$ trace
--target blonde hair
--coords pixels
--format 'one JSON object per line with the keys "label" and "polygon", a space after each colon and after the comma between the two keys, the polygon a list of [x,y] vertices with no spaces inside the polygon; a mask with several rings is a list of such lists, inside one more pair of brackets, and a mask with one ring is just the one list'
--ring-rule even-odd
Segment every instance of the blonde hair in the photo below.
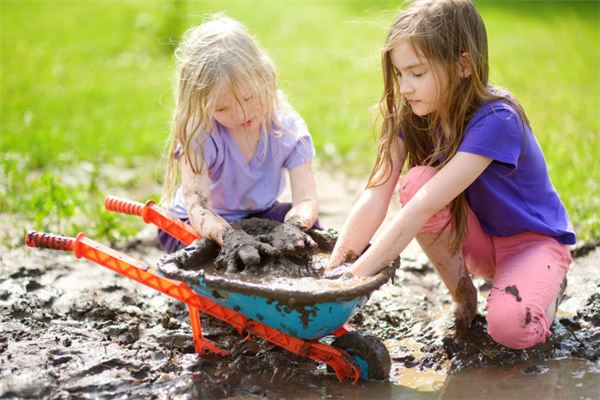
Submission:
{"label": "blonde hair", "polygon": [[[390,175],[392,167],[391,148],[399,139],[398,134],[402,132],[407,151],[409,167],[420,165],[442,167],[455,155],[462,140],[465,127],[480,105],[501,98],[512,104],[521,116],[523,123],[530,125],[521,106],[513,99],[499,90],[489,86],[488,50],[486,29],[483,20],[471,1],[467,0],[415,0],[395,19],[388,32],[382,55],[384,90],[379,105],[382,122],[377,158],[369,178],[368,187],[378,186],[386,182]],[[441,97],[436,111],[424,117],[416,116],[401,94],[395,68],[391,60],[390,52],[400,39],[406,39],[426,58],[439,82],[438,68],[444,69],[448,77],[448,93]],[[464,192],[451,203],[455,235],[453,250],[458,252],[466,226],[466,198]],[[471,72],[467,77],[459,77],[460,61],[468,62]]]}
{"label": "blonde hair", "polygon": [[218,90],[224,84],[229,84],[239,104],[239,93],[244,90],[257,97],[263,117],[260,123],[261,134],[266,136],[267,128],[278,128],[275,112],[282,100],[277,91],[277,77],[274,65],[270,58],[241,23],[222,14],[216,14],[202,24],[187,31],[175,52],[176,61],[175,106],[172,118],[171,132],[167,154],[167,166],[163,191],[163,204],[171,201],[174,194],[174,188],[179,178],[179,163],[183,157],[174,155],[180,151],[195,172],[199,173],[203,164],[202,154],[198,159],[193,144],[196,140],[201,146],[205,139],[214,129],[213,109]]}

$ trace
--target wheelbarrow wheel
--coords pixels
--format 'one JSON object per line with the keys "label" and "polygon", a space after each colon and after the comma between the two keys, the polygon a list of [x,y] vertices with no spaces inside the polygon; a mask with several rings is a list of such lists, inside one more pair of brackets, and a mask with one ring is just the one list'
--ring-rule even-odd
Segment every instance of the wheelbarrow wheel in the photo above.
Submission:
{"label": "wheelbarrow wheel", "polygon": [[361,369],[361,379],[385,380],[389,375],[391,365],[391,361],[389,353],[382,341],[377,337],[367,333],[355,331],[347,333],[333,341],[332,346],[345,351],[356,360]]}

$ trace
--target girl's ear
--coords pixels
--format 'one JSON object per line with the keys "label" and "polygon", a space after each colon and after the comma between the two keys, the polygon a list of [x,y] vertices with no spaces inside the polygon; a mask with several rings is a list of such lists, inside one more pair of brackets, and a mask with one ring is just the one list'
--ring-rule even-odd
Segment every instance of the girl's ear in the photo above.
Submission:
{"label": "girl's ear", "polygon": [[464,52],[460,55],[459,59],[459,63],[458,68],[459,68],[458,75],[461,79],[464,79],[468,77],[472,74],[472,66],[471,57],[469,53],[468,52]]}

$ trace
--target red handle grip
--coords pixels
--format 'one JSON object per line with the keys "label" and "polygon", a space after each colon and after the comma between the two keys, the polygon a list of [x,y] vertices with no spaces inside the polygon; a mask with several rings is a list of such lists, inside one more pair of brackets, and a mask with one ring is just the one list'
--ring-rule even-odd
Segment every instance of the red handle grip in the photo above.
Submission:
{"label": "red handle grip", "polygon": [[106,196],[104,203],[105,209],[121,213],[126,214],[141,216],[144,204],[126,199],[113,196]]}
{"label": "red handle grip", "polygon": [[153,224],[175,238],[187,245],[200,237],[190,225],[183,222],[179,219],[171,215],[151,200],[144,204],[129,200],[113,196],[107,196],[105,199],[105,209],[127,214],[140,216],[145,223]]}
{"label": "red handle grip", "polygon": [[30,247],[46,248],[50,249],[68,251],[72,251],[74,247],[75,242],[75,238],[62,235],[51,234],[43,232],[29,231],[25,238],[26,245]]}

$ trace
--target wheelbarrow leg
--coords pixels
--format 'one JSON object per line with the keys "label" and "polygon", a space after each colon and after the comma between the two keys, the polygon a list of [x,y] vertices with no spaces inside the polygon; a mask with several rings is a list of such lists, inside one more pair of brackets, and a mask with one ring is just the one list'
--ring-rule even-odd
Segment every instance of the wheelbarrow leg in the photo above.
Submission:
{"label": "wheelbarrow leg", "polygon": [[203,353],[209,351],[224,357],[230,354],[218,346],[213,342],[208,339],[203,337],[201,328],[201,324],[199,312],[200,310],[196,307],[190,304],[187,304],[189,312],[190,318],[190,323],[192,328],[192,332],[195,348],[196,353]]}
{"label": "wheelbarrow leg", "polygon": [[348,323],[344,323],[343,325],[334,332],[333,331],[333,336],[337,338],[338,337],[345,335],[346,333],[353,332],[355,329]]}

